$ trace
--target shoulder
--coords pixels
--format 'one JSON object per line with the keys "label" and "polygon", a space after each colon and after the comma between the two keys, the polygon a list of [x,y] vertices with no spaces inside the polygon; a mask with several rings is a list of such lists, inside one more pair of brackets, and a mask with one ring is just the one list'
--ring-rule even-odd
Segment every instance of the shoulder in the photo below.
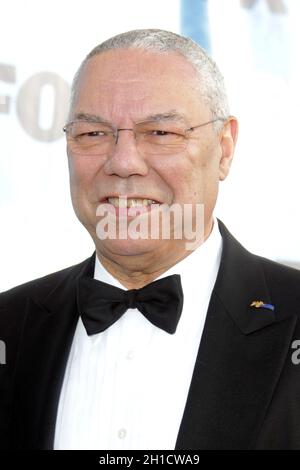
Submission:
{"label": "shoulder", "polygon": [[249,251],[238,242],[229,231],[224,224],[224,223],[218,220],[219,228],[223,241],[223,248],[226,255],[226,260],[228,261],[234,259],[236,263],[244,264],[243,269],[247,271],[247,263],[253,263],[261,265],[267,278],[272,280],[276,285],[281,285],[298,283],[300,280],[300,270],[288,266],[258,255],[254,254]]}
{"label": "shoulder", "polygon": [[262,265],[267,278],[271,278],[274,283],[279,286],[283,284],[298,283],[300,282],[300,270],[271,260],[257,255],[251,255],[256,257]]}
{"label": "shoulder", "polygon": [[72,283],[82,271],[84,268],[93,262],[94,254],[92,257],[87,259],[82,262],[77,264],[39,278],[30,281],[12,288],[4,292],[0,293],[0,309],[2,310],[8,307],[13,307],[13,305],[19,304],[25,301],[29,297],[31,297],[38,300],[46,297],[60,285]]}
{"label": "shoulder", "polygon": [[291,302],[296,303],[300,306],[300,270],[276,262],[256,255],[253,255],[261,265],[263,269],[267,285],[273,298],[281,299],[287,305],[291,303]]}
{"label": "shoulder", "polygon": [[94,263],[94,256],[80,263],[31,281],[25,283],[8,290],[0,294],[0,339],[10,346],[11,355],[14,355],[13,351],[17,351],[17,345],[26,322],[28,306],[33,304],[44,306],[48,298],[59,298],[63,294],[64,298],[69,299],[73,294],[77,278],[85,269],[93,269]]}
{"label": "shoulder", "polygon": [[221,273],[220,279],[227,289],[229,280],[231,285],[237,286],[245,292],[249,290],[254,293],[256,288],[258,292],[262,291],[267,292],[274,303],[281,306],[286,310],[291,310],[300,309],[300,270],[293,268],[252,253],[242,246],[231,234],[222,222],[218,221],[223,241],[223,249],[220,269]]}

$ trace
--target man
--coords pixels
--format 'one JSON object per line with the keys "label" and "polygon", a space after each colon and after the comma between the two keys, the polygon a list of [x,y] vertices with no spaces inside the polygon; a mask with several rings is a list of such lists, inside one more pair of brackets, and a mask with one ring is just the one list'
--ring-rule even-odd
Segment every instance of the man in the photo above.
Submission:
{"label": "man", "polygon": [[[214,62],[194,42],[173,33],[157,30],[138,30],[119,35],[98,46],[87,56],[74,79],[69,118],[65,128],[67,143],[72,202],[77,216],[93,238],[96,252],[91,258],[80,264],[23,285],[1,294],[0,334],[7,347],[7,364],[1,366],[1,444],[3,448],[24,449],[293,449],[300,448],[300,372],[294,348],[300,335],[298,318],[300,309],[299,272],[251,254],[242,247],[213,215],[219,184],[228,175],[237,137],[237,120],[229,114],[222,78]],[[169,236],[165,237],[159,225],[157,237],[150,235],[147,223],[154,220],[156,229],[163,218],[171,214],[175,216],[168,219]],[[138,219],[143,236],[137,237],[133,227]],[[193,250],[188,244],[191,232],[197,235]],[[197,215],[199,206],[203,208],[201,224]]]}

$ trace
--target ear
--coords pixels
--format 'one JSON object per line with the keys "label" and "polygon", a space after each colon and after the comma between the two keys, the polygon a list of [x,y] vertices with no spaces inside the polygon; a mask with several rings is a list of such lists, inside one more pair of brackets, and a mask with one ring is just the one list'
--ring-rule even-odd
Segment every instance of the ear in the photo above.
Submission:
{"label": "ear", "polygon": [[234,153],[235,148],[237,140],[238,132],[238,121],[234,116],[230,116],[224,125],[220,133],[220,140],[221,156],[219,164],[219,180],[222,181],[226,178],[229,172]]}

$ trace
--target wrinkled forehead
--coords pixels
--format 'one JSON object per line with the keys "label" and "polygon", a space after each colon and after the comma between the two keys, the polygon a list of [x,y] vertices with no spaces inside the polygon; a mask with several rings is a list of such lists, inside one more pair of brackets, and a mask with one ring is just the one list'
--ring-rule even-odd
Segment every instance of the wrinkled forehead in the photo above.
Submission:
{"label": "wrinkled forehead", "polygon": [[137,49],[116,49],[103,52],[89,59],[84,65],[78,78],[71,114],[80,113],[101,114],[111,121],[123,120],[127,118],[135,121],[142,120],[150,114],[164,113],[172,109],[187,117],[188,122],[198,116],[199,108],[206,108],[201,93],[201,85],[196,69],[183,56],[176,52],[164,53],[153,52]]}
{"label": "wrinkled forehead", "polygon": [[108,80],[111,82],[133,82],[139,80],[164,80],[168,81],[176,79],[183,81],[188,80],[191,85],[193,81],[198,84],[198,75],[193,65],[187,61],[187,59],[180,54],[173,51],[162,53],[133,48],[131,49],[117,49],[105,51],[90,58],[84,66],[80,75],[80,82],[84,82],[97,78],[103,81]]}

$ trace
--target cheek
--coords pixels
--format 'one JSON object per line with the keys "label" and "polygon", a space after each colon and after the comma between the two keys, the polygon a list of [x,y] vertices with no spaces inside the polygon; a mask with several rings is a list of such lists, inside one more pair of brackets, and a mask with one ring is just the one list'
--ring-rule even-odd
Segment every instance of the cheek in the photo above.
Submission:
{"label": "cheek", "polygon": [[173,166],[169,173],[169,177],[175,190],[175,194],[178,198],[178,199],[191,201],[195,200],[203,202],[204,201],[217,191],[219,176],[218,155],[217,148],[208,144],[199,149],[199,147],[192,149],[184,155],[182,159],[178,160]]}
{"label": "cheek", "polygon": [[188,158],[192,167],[194,172],[203,179],[209,179],[214,178],[218,179],[219,168],[220,152],[220,146],[214,141],[209,139],[205,142],[204,142],[200,149],[189,152]]}
{"label": "cheek", "polygon": [[68,153],[68,160],[71,188],[80,188],[82,189],[87,188],[92,189],[92,183],[102,165],[102,162],[99,162],[99,159],[95,159],[95,157],[79,157]]}
{"label": "cheek", "polygon": [[173,194],[173,198],[182,191],[183,188],[188,184],[191,177],[191,173],[192,167],[189,161],[186,157],[186,155],[172,155],[168,156],[164,156],[164,158],[158,156],[152,159],[149,165],[153,170],[159,177],[171,190]]}

